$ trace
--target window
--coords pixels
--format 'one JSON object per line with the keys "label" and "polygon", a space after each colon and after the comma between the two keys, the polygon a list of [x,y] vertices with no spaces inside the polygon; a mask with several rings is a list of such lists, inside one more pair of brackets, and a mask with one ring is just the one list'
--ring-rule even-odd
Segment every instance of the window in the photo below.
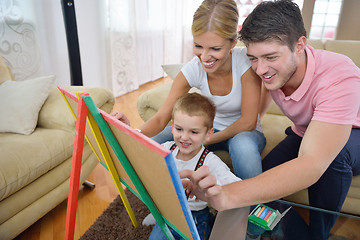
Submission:
{"label": "window", "polygon": [[[319,39],[324,40],[331,39],[335,39],[336,30],[341,10],[343,0],[316,0],[315,2],[309,38],[314,39]],[[239,29],[240,31],[243,22],[246,18],[256,6],[258,4],[262,2],[262,0],[235,0],[238,6],[239,12]],[[304,0],[292,0],[298,5],[300,9],[302,9]]]}
{"label": "window", "polygon": [[342,4],[342,0],[316,0],[314,8],[312,22],[310,31],[309,38],[314,39],[328,40],[329,39],[335,39],[336,30],[338,23],[340,13]]}
{"label": "window", "polygon": [[[258,4],[264,1],[260,0],[236,0],[237,5],[239,10],[239,31],[241,28],[242,24],[246,18],[252,11],[256,6]],[[298,5],[300,9],[302,9],[303,3],[304,0],[294,0],[294,2]]]}
{"label": "window", "polygon": [[263,1],[259,0],[236,0],[237,6],[238,6],[239,16],[239,30],[240,30],[243,23],[246,18],[252,11],[256,6],[258,4]]}

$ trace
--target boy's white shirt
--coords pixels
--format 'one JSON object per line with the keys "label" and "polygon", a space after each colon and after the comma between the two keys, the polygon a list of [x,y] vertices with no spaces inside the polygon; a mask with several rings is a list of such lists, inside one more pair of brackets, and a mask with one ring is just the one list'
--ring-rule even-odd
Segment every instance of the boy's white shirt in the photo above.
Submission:
{"label": "boy's white shirt", "polygon": [[[203,164],[208,166],[211,174],[215,176],[219,185],[225,185],[234,182],[242,180],[234,175],[229,168],[220,158],[210,151],[207,155]],[[176,157],[178,153],[179,149],[177,146],[172,152],[178,172],[179,171],[186,169],[194,170],[197,163],[199,159],[205,148],[203,145],[202,147],[195,157],[194,156],[191,160],[185,161],[177,159]],[[198,211],[203,209],[207,207],[207,202],[201,201],[195,201],[195,197],[188,199],[189,206],[192,211]],[[174,141],[164,142],[163,146],[168,149],[175,143]]]}

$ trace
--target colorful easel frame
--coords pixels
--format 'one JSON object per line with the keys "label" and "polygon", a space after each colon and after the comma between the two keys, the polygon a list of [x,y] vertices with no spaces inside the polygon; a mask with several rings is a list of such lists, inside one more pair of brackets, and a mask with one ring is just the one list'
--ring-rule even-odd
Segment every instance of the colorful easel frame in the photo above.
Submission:
{"label": "colorful easel frame", "polygon": [[[167,226],[171,226],[177,232],[186,239],[200,239],[189,208],[177,170],[171,152],[160,145],[109,115],[96,107],[89,94],[80,94],[78,98],[72,93],[60,87],[58,87],[69,107],[73,113],[77,111],[76,133],[75,135],[72,174],[71,179],[75,179],[75,181],[70,180],[70,185],[65,239],[73,239],[77,201],[77,194],[79,182],[75,178],[79,178],[80,170],[73,170],[81,168],[81,159],[82,145],[85,137],[102,164],[110,171],[116,184],[120,181],[145,203],[168,239],[174,239]],[[136,228],[137,220],[130,215],[133,215],[131,207],[127,207],[128,213]],[[129,206],[125,194],[123,200],[125,206]],[[80,167],[75,164],[76,162],[80,162]],[[118,193],[121,195],[121,185]]]}

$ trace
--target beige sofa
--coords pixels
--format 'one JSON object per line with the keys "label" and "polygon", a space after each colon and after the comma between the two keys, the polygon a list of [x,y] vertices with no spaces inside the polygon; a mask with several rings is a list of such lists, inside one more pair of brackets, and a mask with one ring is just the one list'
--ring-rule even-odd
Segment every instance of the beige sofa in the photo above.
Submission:
{"label": "beige sofa", "polygon": [[[29,135],[14,133],[0,133],[0,240],[11,239],[15,237],[55,207],[66,199],[68,195],[71,164],[74,138],[75,120],[57,88],[53,87],[40,111],[36,129]],[[89,93],[98,107],[107,112],[111,111],[114,104],[114,95],[108,90],[103,88],[77,87],[65,87],[72,92],[81,91]],[[83,183],[98,163],[97,159],[88,144],[85,142],[80,182]],[[0,66],[0,83],[12,77],[10,72],[5,66]]]}
{"label": "beige sofa", "polygon": [[[276,104],[273,103],[261,120],[262,128],[267,140],[267,143],[262,153],[262,157],[266,156],[285,136],[284,130],[293,123],[285,116],[283,114]],[[164,101],[170,89],[172,82],[150,90],[141,95],[138,100],[138,111],[144,122],[154,115]],[[327,50],[344,54],[350,57],[359,68],[360,66],[360,41],[351,41],[329,40],[324,43],[319,40],[308,40],[308,44],[312,45],[314,48]],[[348,194],[342,209],[343,212],[360,215],[360,176],[354,177]],[[307,190],[303,190],[285,198],[296,203],[308,204]],[[168,65],[163,67],[170,77],[174,77],[180,69],[178,65]],[[225,162],[231,167],[231,160],[227,152],[223,151],[216,151],[215,153]]]}

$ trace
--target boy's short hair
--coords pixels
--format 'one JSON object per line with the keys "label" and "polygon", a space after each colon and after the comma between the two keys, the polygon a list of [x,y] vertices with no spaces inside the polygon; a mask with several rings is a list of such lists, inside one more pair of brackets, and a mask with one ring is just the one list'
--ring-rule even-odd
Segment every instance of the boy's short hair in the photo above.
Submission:
{"label": "boy's short hair", "polygon": [[204,117],[204,123],[207,128],[207,129],[211,129],[213,126],[213,122],[215,117],[216,109],[215,105],[206,97],[200,94],[196,93],[187,93],[178,99],[175,104],[173,108],[172,115],[172,121],[174,118],[174,116],[176,112],[180,111],[191,116],[200,116]]}
{"label": "boy's short hair", "polygon": [[296,43],[300,37],[307,35],[299,6],[290,0],[277,0],[275,1],[266,1],[259,4],[249,15],[245,20],[239,34],[239,38],[246,46],[252,43],[274,40],[286,45],[293,51]]}

